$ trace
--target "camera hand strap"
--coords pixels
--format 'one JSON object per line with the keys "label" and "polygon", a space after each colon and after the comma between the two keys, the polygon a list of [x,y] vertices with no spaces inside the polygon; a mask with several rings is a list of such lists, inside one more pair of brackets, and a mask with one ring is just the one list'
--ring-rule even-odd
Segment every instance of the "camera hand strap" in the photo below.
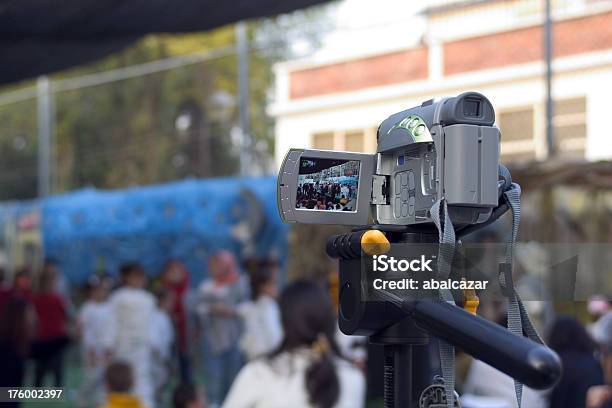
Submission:
{"label": "camera hand strap", "polygon": [[[530,319],[519,295],[514,288],[512,277],[514,244],[517,238],[521,214],[520,201],[521,188],[518,184],[512,183],[509,189],[504,192],[504,198],[512,213],[512,232],[510,241],[507,246],[505,264],[501,265],[499,276],[500,285],[504,294],[508,297],[508,309],[507,314],[508,328],[514,335],[523,336],[523,330],[528,338],[541,344],[544,344],[537,332]],[[523,384],[515,380],[514,383],[518,407],[521,408],[522,392]]]}
{"label": "camera hand strap", "polygon": [[[437,269],[438,279],[445,280],[449,278],[456,240],[455,231],[448,213],[448,209],[446,200],[442,199],[435,202],[431,208],[431,217],[438,230],[439,236],[439,243]],[[446,396],[447,408],[453,408],[455,395],[454,391],[455,381],[455,363],[454,346],[446,341],[439,339],[439,348],[440,362]],[[455,304],[452,294],[449,289],[440,289],[440,299],[449,303]]]}

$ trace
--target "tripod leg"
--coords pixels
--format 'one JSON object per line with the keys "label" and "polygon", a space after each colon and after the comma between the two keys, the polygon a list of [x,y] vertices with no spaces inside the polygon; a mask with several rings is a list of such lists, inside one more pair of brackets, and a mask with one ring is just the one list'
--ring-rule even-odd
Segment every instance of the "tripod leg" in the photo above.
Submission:
{"label": "tripod leg", "polygon": [[416,407],[417,397],[413,395],[413,389],[412,385],[413,377],[413,362],[412,360],[413,346],[404,344],[399,344],[395,345],[384,345],[384,408],[409,408]]}

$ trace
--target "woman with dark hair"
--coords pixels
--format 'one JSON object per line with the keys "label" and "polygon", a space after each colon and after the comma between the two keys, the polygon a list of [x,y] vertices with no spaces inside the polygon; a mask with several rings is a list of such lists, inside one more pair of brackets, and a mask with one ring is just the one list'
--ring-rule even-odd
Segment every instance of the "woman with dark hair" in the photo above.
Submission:
{"label": "woman with dark hair", "polygon": [[594,355],[596,344],[582,325],[576,320],[567,316],[561,316],[555,322],[549,335],[549,346],[559,354],[563,365],[563,373],[560,381],[554,388],[551,394],[550,403],[550,408],[580,408],[585,406],[587,391],[591,386],[603,384],[603,374],[601,366]]}
{"label": "woman with dark hair", "polygon": [[[31,304],[25,300],[17,297],[14,297],[7,300],[0,316],[0,360],[2,363],[2,369],[0,369],[0,387],[22,387],[23,383],[26,361],[29,351],[35,323],[34,313]],[[19,403],[7,404],[5,405],[17,407]]]}
{"label": "woman with dark hair", "polygon": [[312,282],[298,281],[288,286],[282,293],[279,300],[284,337],[278,349],[269,356],[252,361],[242,369],[233,385],[223,406],[229,408],[255,407],[332,408],[358,408],[364,405],[365,381],[361,372],[348,361],[340,357],[337,345],[334,339],[336,322],[329,296],[321,287]]}

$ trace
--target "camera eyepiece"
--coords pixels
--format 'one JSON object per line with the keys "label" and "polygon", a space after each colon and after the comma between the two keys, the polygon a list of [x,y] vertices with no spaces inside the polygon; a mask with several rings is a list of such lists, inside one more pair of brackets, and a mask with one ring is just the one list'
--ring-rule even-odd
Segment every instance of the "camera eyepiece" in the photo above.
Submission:
{"label": "camera eyepiece", "polygon": [[456,124],[468,124],[484,126],[492,126],[495,121],[495,115],[493,107],[489,100],[481,94],[476,92],[467,92],[449,99],[443,100],[439,118],[439,123],[444,126]]}

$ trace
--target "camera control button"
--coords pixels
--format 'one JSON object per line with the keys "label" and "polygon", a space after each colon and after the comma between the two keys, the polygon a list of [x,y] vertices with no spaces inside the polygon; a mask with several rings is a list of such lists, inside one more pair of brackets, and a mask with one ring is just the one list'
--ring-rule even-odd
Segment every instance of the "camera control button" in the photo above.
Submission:
{"label": "camera control button", "polygon": [[408,186],[409,190],[414,190],[415,188],[415,180],[414,173],[413,171],[409,171],[408,174]]}
{"label": "camera control button", "polygon": [[403,202],[402,205],[402,212],[401,210],[402,217],[407,217],[408,215],[409,210],[408,206],[409,207],[407,202]]}
{"label": "camera control button", "polygon": [[401,186],[401,177],[399,172],[395,177],[395,188],[394,192],[396,195],[400,194]]}
{"label": "camera control button", "polygon": [[403,187],[409,186],[408,185],[408,172],[402,172],[401,175],[401,183]]}
{"label": "camera control button", "polygon": [[401,201],[400,197],[396,197],[395,200],[394,210],[394,214],[395,218],[400,218],[401,216]]}
{"label": "camera control button", "polygon": [[408,199],[408,189],[405,187],[403,187],[401,191],[401,198],[402,202],[406,202]]}

